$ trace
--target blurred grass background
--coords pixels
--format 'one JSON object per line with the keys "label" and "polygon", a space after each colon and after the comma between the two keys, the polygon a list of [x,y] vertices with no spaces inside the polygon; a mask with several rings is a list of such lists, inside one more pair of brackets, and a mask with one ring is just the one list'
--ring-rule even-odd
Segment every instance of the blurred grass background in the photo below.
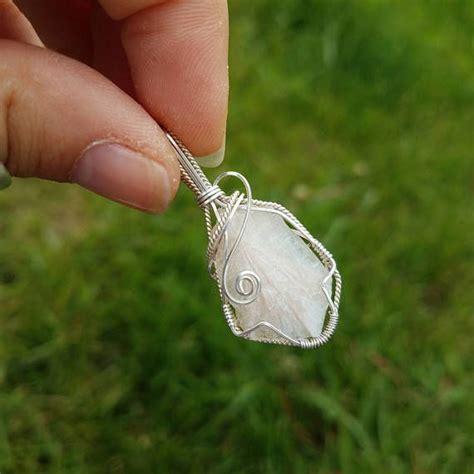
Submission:
{"label": "blurred grass background", "polygon": [[331,344],[312,353],[290,348],[262,346],[233,338],[222,318],[216,290],[206,273],[204,218],[184,186],[171,210],[162,217],[145,216],[67,186],[19,180],[0,199],[0,473],[149,473],[154,472],[271,473],[470,473],[474,471],[473,330],[473,244],[474,4],[469,1],[301,0],[297,1],[231,0],[231,92],[226,169],[239,169],[251,179],[255,196],[287,204],[336,256],[344,281],[340,326]]}

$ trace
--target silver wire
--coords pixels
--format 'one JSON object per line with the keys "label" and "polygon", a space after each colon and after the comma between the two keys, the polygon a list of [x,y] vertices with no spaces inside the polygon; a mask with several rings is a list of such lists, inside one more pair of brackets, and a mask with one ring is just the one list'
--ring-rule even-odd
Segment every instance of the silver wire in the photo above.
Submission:
{"label": "silver wire", "polygon": [[[207,256],[209,273],[217,284],[226,321],[234,335],[247,338],[255,331],[262,327],[270,329],[275,334],[274,338],[259,337],[259,342],[299,346],[306,349],[319,347],[328,342],[336,329],[339,315],[338,311],[342,286],[341,278],[334,259],[321,243],[315,239],[294,215],[284,207],[277,203],[257,200],[253,199],[250,184],[244,176],[237,172],[229,171],[220,174],[213,183],[210,182],[190,152],[174,134],[167,131],[166,135],[177,154],[180,167],[182,180],[196,196],[198,204],[204,211],[208,242]],[[294,339],[269,322],[264,320],[244,330],[239,327],[233,304],[249,304],[257,298],[261,290],[261,282],[259,276],[251,270],[241,271],[235,278],[234,289],[238,297],[229,290],[227,274],[230,262],[242,240],[248,223],[250,212],[272,212],[282,217],[298,236],[304,240],[328,270],[328,274],[322,282],[322,290],[328,302],[327,321],[320,335],[316,337]],[[234,177],[241,181],[245,189],[245,194],[237,191],[228,196],[220,189],[219,184],[225,177]],[[228,229],[231,222],[238,210],[243,210],[244,216],[237,236],[229,251]],[[222,241],[224,246],[224,261],[222,275],[218,274],[216,267],[217,250]],[[327,290],[326,283],[333,281],[332,292]]]}

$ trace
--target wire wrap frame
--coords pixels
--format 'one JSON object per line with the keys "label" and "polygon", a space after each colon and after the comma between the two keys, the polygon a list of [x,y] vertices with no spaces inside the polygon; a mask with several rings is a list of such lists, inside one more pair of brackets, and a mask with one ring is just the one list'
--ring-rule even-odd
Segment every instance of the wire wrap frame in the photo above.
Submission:
{"label": "wire wrap frame", "polygon": [[[339,308],[342,286],[341,276],[332,255],[303,225],[288,209],[277,203],[253,199],[250,185],[243,175],[234,171],[223,172],[212,184],[208,179],[190,152],[175,135],[168,132],[167,137],[177,153],[179,160],[182,180],[196,196],[198,204],[204,211],[208,243],[207,257],[209,273],[217,284],[226,322],[234,335],[249,339],[252,333],[262,327],[269,329],[274,333],[274,338],[262,337],[254,340],[265,343],[289,345],[307,349],[316,348],[326,344],[334,333],[339,319]],[[259,276],[249,270],[240,273],[241,283],[237,282],[240,295],[246,297],[246,301],[238,300],[232,296],[226,286],[226,270],[233,253],[240,243],[245,230],[250,212],[271,212],[280,216],[285,222],[309,247],[328,271],[328,275],[323,279],[321,288],[327,301],[328,305],[322,333],[315,337],[294,338],[285,333],[271,323],[263,319],[252,327],[244,329],[240,328],[233,304],[246,304],[255,300],[260,290]],[[226,229],[239,208],[246,213],[237,238],[229,250]],[[228,196],[219,188],[219,181],[230,176],[239,179],[245,188],[245,194],[237,191]],[[223,275],[219,275],[215,265],[216,251],[223,238],[226,249],[226,256]],[[325,284],[332,279],[331,291],[327,291]],[[246,290],[243,281],[247,283]]]}

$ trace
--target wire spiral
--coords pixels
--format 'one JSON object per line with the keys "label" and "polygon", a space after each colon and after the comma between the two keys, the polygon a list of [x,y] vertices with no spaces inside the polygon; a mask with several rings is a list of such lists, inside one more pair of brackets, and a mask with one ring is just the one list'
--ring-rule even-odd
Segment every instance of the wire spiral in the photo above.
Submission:
{"label": "wire spiral", "polygon": [[[234,293],[229,289],[228,274],[231,260],[240,244],[247,226],[252,204],[252,194],[250,185],[244,176],[239,173],[229,171],[219,175],[211,187],[219,189],[218,186],[221,180],[227,177],[234,177],[241,181],[245,189],[245,195],[238,192],[233,193],[221,209],[215,211],[215,215],[217,222],[213,232],[209,237],[208,252],[208,259],[215,268],[215,261],[220,243],[224,240],[224,261],[221,279],[223,288],[223,294],[226,300],[238,305],[246,305],[251,303],[256,300],[260,292],[261,286],[260,278],[256,273],[251,270],[243,270],[236,275],[233,287]],[[245,213],[236,238],[229,250],[228,235],[228,229],[237,212],[242,206]]]}

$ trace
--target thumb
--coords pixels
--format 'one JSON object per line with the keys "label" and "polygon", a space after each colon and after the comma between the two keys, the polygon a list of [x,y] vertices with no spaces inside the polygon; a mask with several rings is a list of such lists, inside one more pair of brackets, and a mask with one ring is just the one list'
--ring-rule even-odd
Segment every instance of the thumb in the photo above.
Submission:
{"label": "thumb", "polygon": [[163,132],[156,123],[137,103],[97,72],[78,62],[45,49],[0,39],[0,172],[3,165],[12,176],[27,177],[31,176],[63,182],[74,182],[100,195],[135,208],[151,212],[163,211],[174,196],[179,182],[179,170],[175,155]]}

